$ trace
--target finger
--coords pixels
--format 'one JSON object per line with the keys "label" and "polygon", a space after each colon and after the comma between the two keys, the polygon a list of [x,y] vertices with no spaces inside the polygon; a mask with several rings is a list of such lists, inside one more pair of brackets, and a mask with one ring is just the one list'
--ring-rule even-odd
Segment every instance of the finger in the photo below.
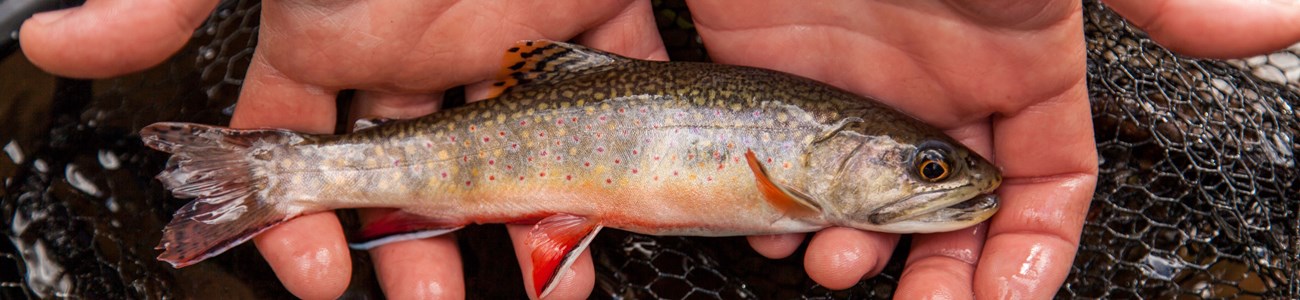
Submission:
{"label": "finger", "polygon": [[1160,44],[1174,51],[1189,55],[1213,58],[1237,58],[1267,53],[1284,48],[1300,40],[1300,2],[1290,1],[1226,1],[1144,0],[1106,0],[1107,5],[1145,31]]}
{"label": "finger", "polygon": [[[385,244],[370,251],[373,258],[377,276],[386,297],[394,299],[461,299],[465,297],[463,271],[461,260],[454,235],[450,234],[443,236]],[[441,101],[441,95],[419,94],[404,94],[370,91],[359,91],[354,98],[350,114],[354,118],[384,118],[403,119],[419,117],[436,111]],[[388,209],[361,209],[360,214],[363,223],[396,210]]]}
{"label": "finger", "polygon": [[[559,281],[557,286],[548,294],[547,299],[586,299],[594,287],[594,268],[589,249],[585,249],[560,278],[553,279]],[[535,289],[533,285],[531,253],[532,249],[528,240],[533,225],[506,225],[511,237],[517,258],[521,268],[525,288],[531,299],[538,299],[534,293]]]}
{"label": "finger", "polygon": [[20,42],[25,55],[36,65],[49,72],[63,76],[81,78],[103,78],[134,72],[156,65],[169,57],[184,45],[198,26],[213,9],[218,1],[214,0],[185,1],[165,0],[117,1],[91,0],[82,6],[38,14],[24,22],[20,32]]}
{"label": "finger", "polygon": [[906,295],[930,299],[970,299],[976,266],[987,230],[985,223],[973,227],[952,232],[914,235],[912,241],[912,248],[897,287],[896,295]]}
{"label": "finger", "polygon": [[836,290],[850,288],[862,279],[879,273],[888,261],[898,240],[898,235],[868,232],[848,228],[832,227],[816,233],[811,241],[804,259],[805,267],[809,277],[826,288]]}
{"label": "finger", "polygon": [[770,235],[748,236],[747,239],[749,243],[754,250],[765,257],[774,259],[778,259],[787,257],[795,252],[801,244],[805,237],[805,233],[793,233],[791,234],[778,234]]}
{"label": "finger", "polygon": [[[385,296],[391,299],[461,299],[465,298],[462,262],[456,242],[454,233],[436,237],[398,242],[383,245],[369,251],[373,259],[377,276]],[[394,211],[390,209],[365,209],[359,211],[363,223]]]}
{"label": "finger", "polygon": [[624,10],[610,19],[583,33],[576,38],[577,42],[591,47],[634,58],[649,60],[668,60],[667,53],[659,34],[652,10],[651,3],[647,1],[633,1],[628,4]]}
{"label": "finger", "polygon": [[[333,299],[342,294],[350,281],[351,266],[341,226],[333,213],[325,212],[300,217],[273,228],[257,236],[254,240],[262,254],[286,288],[298,297],[308,299]],[[256,53],[250,65],[235,113],[231,121],[231,127],[244,128],[281,128],[312,133],[329,133],[333,131],[335,115],[335,93],[310,86],[299,84],[282,76],[265,64]]]}
{"label": "finger", "polygon": [[[898,285],[896,294],[938,299],[968,299],[972,296],[974,276],[977,262],[982,253],[987,231],[986,222],[973,227],[952,232],[914,235],[909,255]],[[993,161],[993,150],[990,125],[986,120],[946,131],[946,133],[980,155]]]}
{"label": "finger", "polygon": [[988,236],[975,276],[976,298],[1017,298],[1036,299],[1052,297],[1067,275],[1079,242],[1079,237],[1096,182],[1097,158],[1085,85],[1081,82],[1060,96],[1026,108],[1016,114],[994,120],[995,154],[1004,173],[1004,182],[999,191],[1002,208],[990,221]]}

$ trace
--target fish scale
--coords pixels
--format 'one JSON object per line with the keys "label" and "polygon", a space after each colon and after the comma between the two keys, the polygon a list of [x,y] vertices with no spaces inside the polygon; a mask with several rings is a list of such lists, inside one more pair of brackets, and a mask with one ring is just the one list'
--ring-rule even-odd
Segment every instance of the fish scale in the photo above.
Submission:
{"label": "fish scale", "polygon": [[536,223],[529,236],[535,293],[544,295],[595,233],[606,226],[645,234],[717,236],[806,232],[834,226],[891,232],[929,232],[953,230],[979,223],[997,210],[997,198],[990,194],[1000,183],[1000,173],[990,163],[933,128],[877,102],[798,76],[754,68],[711,64],[640,61],[564,43],[526,40],[508,51],[490,99],[410,120],[362,120],[357,131],[346,135],[312,135],[279,130],[235,130],[195,124],[158,123],[141,131],[145,144],[174,155],[159,178],[177,197],[198,198],[180,210],[164,231],[161,259],[182,267],[217,254],[277,224],[306,213],[342,208],[383,207],[399,209],[363,227],[357,247],[365,249],[396,241],[434,236],[476,223]]}

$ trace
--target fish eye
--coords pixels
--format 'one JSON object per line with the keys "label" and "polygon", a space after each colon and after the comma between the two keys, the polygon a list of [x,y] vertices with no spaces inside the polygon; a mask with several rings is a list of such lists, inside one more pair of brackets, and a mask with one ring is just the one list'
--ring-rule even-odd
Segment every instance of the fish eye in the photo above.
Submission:
{"label": "fish eye", "polygon": [[923,147],[918,151],[914,160],[917,175],[921,178],[929,182],[938,182],[948,178],[951,174],[951,165],[949,162],[949,156],[947,151],[937,147]]}

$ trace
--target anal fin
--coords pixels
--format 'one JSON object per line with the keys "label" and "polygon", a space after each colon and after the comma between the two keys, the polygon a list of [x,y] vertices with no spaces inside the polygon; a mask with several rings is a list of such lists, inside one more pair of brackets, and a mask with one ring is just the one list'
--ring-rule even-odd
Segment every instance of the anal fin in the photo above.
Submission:
{"label": "anal fin", "polygon": [[349,247],[358,250],[369,250],[382,245],[396,242],[434,237],[455,231],[462,228],[464,224],[449,222],[402,211],[396,211],[385,215],[365,225],[354,241],[349,243]]}
{"label": "anal fin", "polygon": [[533,286],[538,298],[543,298],[551,292],[558,283],[558,280],[590,242],[603,226],[599,221],[584,217],[565,214],[556,214],[542,220],[530,231],[529,242],[532,249],[531,256],[533,264]]}

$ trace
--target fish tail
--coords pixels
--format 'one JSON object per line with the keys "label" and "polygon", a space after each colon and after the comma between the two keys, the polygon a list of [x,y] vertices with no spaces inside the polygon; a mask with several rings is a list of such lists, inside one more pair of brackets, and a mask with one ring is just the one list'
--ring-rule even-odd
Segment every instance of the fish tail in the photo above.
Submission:
{"label": "fish tail", "polygon": [[286,214],[276,207],[275,199],[267,199],[268,159],[275,149],[302,140],[299,134],[284,130],[241,130],[187,123],[156,123],[143,128],[140,133],[145,145],[172,154],[164,170],[156,177],[176,198],[195,198],[176,212],[164,230],[162,239],[157,249],[164,250],[158,259],[169,262],[176,268],[184,267],[221,253],[250,239],[260,233],[299,214]]}

